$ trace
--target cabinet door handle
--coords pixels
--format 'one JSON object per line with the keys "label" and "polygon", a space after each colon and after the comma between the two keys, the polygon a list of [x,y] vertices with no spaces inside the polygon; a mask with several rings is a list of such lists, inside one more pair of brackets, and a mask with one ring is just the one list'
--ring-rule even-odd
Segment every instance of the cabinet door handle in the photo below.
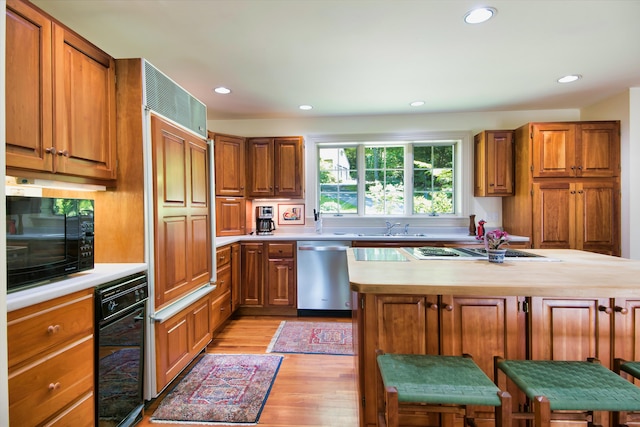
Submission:
{"label": "cabinet door handle", "polygon": [[47,331],[49,334],[53,334],[58,333],[60,329],[60,325],[50,325],[49,327],[48,325]]}
{"label": "cabinet door handle", "polygon": [[433,310],[438,310],[438,305],[435,303],[427,303],[427,308]]}
{"label": "cabinet door handle", "polygon": [[50,383],[48,387],[48,388],[50,391],[54,391],[60,389],[60,385],[61,386],[59,382],[55,382],[57,383]]}
{"label": "cabinet door handle", "polygon": [[449,304],[447,304],[444,306],[444,310],[449,311],[449,312],[453,311],[453,306]]}
{"label": "cabinet door handle", "polygon": [[66,150],[62,150],[64,151],[59,151],[56,153],[60,156],[69,157],[69,152]]}
{"label": "cabinet door handle", "polygon": [[602,305],[601,304],[598,308],[599,311],[604,312],[608,314],[612,313],[613,309],[612,311],[611,307],[607,307]]}
{"label": "cabinet door handle", "polygon": [[56,149],[53,147],[48,147],[50,148],[46,148],[45,151],[46,153],[55,155],[56,153]]}
{"label": "cabinet door handle", "polygon": [[615,312],[618,312],[624,315],[628,314],[628,309],[624,307],[619,306],[615,306],[614,309]]}

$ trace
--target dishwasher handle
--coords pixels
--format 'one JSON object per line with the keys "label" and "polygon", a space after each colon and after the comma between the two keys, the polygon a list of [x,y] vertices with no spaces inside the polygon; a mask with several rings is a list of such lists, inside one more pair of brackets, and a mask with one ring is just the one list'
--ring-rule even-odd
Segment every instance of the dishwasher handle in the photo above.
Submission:
{"label": "dishwasher handle", "polygon": [[305,245],[301,245],[303,246],[298,246],[298,250],[311,251],[345,251],[350,248],[347,246],[321,246]]}

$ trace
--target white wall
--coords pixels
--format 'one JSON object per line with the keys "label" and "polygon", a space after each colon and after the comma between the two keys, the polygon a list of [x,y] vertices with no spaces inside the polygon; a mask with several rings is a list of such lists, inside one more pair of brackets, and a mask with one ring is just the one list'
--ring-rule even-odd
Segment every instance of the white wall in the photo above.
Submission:
{"label": "white wall", "polygon": [[626,258],[640,259],[640,225],[634,223],[633,218],[637,218],[640,214],[640,194],[632,189],[632,183],[637,183],[640,178],[640,171],[637,167],[640,162],[640,88],[632,88],[581,110],[581,120],[621,120],[621,244],[622,256]]}

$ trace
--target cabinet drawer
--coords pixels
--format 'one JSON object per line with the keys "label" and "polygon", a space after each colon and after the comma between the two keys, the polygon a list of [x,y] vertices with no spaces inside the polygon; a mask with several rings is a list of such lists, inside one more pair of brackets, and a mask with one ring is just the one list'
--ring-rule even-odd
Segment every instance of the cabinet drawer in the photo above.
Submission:
{"label": "cabinet drawer", "polygon": [[75,338],[91,334],[93,330],[94,316],[93,293],[91,291],[77,293],[8,313],[8,344],[9,367],[14,366],[32,357],[42,353],[66,342],[70,342]]}
{"label": "cabinet drawer", "polygon": [[231,286],[232,274],[231,265],[226,265],[226,266],[217,270],[216,288],[211,294],[213,298],[215,298],[229,291]]}
{"label": "cabinet drawer", "polygon": [[231,259],[231,247],[229,246],[224,246],[226,247],[219,248],[217,249],[216,254],[216,261],[217,259],[216,268],[219,268],[218,269],[230,263]]}
{"label": "cabinet drawer", "polygon": [[295,243],[270,243],[266,246],[268,246],[268,258],[292,258],[294,253]]}
{"label": "cabinet drawer", "polygon": [[89,335],[82,340],[49,355],[23,368],[13,371],[9,370],[9,411],[11,424],[17,426],[38,425],[75,401],[78,397],[90,392],[93,388],[94,374],[93,336]]}
{"label": "cabinet drawer", "polygon": [[216,330],[224,321],[230,317],[231,313],[231,292],[227,292],[221,296],[213,301],[211,305],[211,316],[212,330]]}
{"label": "cabinet drawer", "polygon": [[94,396],[93,392],[90,392],[81,397],[78,401],[74,402],[71,406],[46,423],[43,427],[71,426],[78,427],[92,427],[95,425],[94,420],[95,416],[94,407]]}

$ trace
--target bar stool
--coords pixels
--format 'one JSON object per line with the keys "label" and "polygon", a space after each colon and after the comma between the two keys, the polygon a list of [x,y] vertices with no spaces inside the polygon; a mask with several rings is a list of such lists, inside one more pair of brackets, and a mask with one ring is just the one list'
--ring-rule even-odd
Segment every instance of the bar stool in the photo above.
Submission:
{"label": "bar stool", "polygon": [[[594,412],[599,411],[613,412],[614,425],[619,425],[619,411],[640,411],[640,389],[600,364],[594,359],[587,361],[510,360],[497,357],[494,365],[496,381],[500,370],[517,385],[532,402],[533,413],[524,413],[512,414],[513,419],[534,419],[534,427],[549,427],[551,419],[567,419],[576,420],[578,416],[592,425]],[[560,413],[555,411],[579,411],[579,413]]]}
{"label": "bar stool", "polygon": [[432,412],[464,415],[466,424],[474,425],[474,406],[495,406],[496,427],[511,427],[511,397],[509,393],[501,391],[487,376],[469,356],[447,356],[404,354],[383,354],[378,351],[377,362],[384,386],[384,408],[378,415],[380,426],[395,427],[399,426],[399,414],[402,409],[416,413],[427,413]]}
{"label": "bar stool", "polygon": [[[640,362],[636,361],[627,361],[617,357],[614,361],[614,371],[618,374],[624,372],[635,378],[640,379]],[[620,423],[624,424],[627,422],[640,422],[640,413],[634,413],[620,412]]]}

